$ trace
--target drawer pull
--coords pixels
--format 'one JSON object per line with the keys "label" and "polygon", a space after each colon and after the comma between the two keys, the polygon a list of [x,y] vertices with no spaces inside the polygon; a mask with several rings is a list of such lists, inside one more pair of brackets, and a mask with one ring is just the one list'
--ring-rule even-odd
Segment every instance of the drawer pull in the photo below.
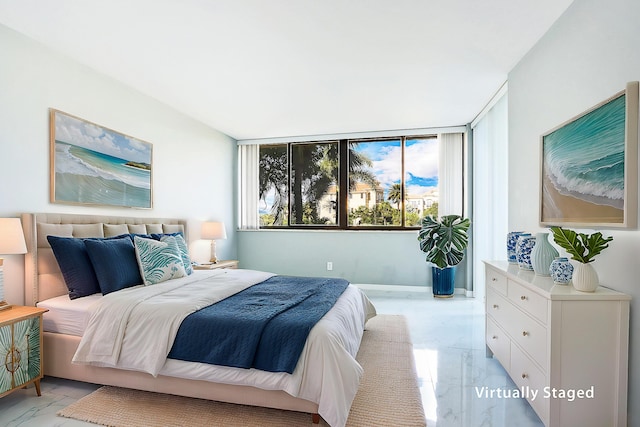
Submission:
{"label": "drawer pull", "polygon": [[493,307],[494,309],[498,309],[500,307],[496,304],[494,304]]}
{"label": "drawer pull", "polygon": [[496,335],[492,336],[493,341],[494,340],[498,339],[498,336],[494,336]]}
{"label": "drawer pull", "polygon": [[495,282],[498,280],[496,277],[492,277],[492,281]]}
{"label": "drawer pull", "polygon": [[528,378],[528,374],[524,373],[521,374],[522,379],[524,379]]}
{"label": "drawer pull", "polygon": [[523,301],[527,300],[527,297],[523,295],[519,298]]}
{"label": "drawer pull", "polygon": [[523,336],[527,336],[530,334],[526,331],[523,331],[522,334]]}

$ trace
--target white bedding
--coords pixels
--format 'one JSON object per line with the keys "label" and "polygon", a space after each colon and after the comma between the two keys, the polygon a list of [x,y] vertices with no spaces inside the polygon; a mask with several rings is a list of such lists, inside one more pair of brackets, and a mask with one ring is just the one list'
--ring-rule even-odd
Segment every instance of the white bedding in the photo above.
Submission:
{"label": "white bedding", "polygon": [[102,294],[96,294],[71,300],[68,295],[63,295],[45,300],[37,303],[38,307],[50,310],[43,314],[43,327],[44,331],[52,332],[76,336],[82,336],[86,327],[88,320],[90,307],[102,298]]}
{"label": "white bedding", "polygon": [[[375,315],[375,309],[363,293],[354,286],[349,286],[331,310],[312,329],[297,366],[293,374],[268,372],[251,369],[243,369],[166,359],[172,340],[158,347],[166,351],[155,374],[210,381],[229,384],[250,385],[269,390],[283,390],[292,395],[318,403],[320,415],[332,426],[344,426],[362,374],[362,369],[355,360],[365,322]],[[158,310],[159,304],[177,305],[175,297],[182,293],[192,294],[193,289],[198,289],[197,303],[186,310],[191,312],[205,306],[209,300],[240,291],[249,283],[261,281],[264,273],[247,270],[220,270],[204,271],[200,270],[187,277],[152,286],[132,288],[103,297],[91,295],[91,302],[74,303],[85,298],[72,301],[74,308],[65,311],[78,313],[82,311],[79,306],[88,309],[94,315],[101,312],[116,313],[115,317],[121,320],[132,315],[130,325],[124,321],[124,329],[112,327],[106,337],[111,339],[110,344],[97,346],[98,352],[109,353],[106,357],[100,354],[94,362],[89,361],[96,355],[89,356],[91,344],[80,345],[76,357],[84,363],[94,363],[104,366],[114,362],[113,367],[151,372],[157,364],[155,356],[150,358],[147,351],[142,359],[139,348],[146,348],[147,338],[162,328],[166,335],[175,337],[173,320],[186,318],[184,305],[178,314],[168,314],[163,322],[149,320],[158,313],[165,313],[166,309]],[[92,322],[88,325],[85,337],[100,323],[115,325],[123,323],[107,317]],[[116,308],[118,300],[131,300],[132,295],[137,295],[136,300],[144,303],[124,303],[124,307]],[[229,278],[234,285],[231,292],[223,285],[223,278]],[[61,302],[48,300],[42,306],[50,308]],[[159,326],[151,333],[144,328],[150,325]],[[98,331],[98,336],[105,336]],[[122,345],[122,352],[117,351]]]}

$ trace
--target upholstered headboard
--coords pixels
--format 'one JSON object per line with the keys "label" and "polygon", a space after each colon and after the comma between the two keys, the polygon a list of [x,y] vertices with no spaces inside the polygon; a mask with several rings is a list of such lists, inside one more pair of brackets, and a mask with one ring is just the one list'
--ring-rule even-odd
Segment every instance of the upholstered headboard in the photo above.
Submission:
{"label": "upholstered headboard", "polygon": [[28,252],[25,256],[25,305],[35,305],[38,301],[69,293],[52,250],[46,238],[47,234],[65,237],[108,237],[126,233],[166,233],[183,232],[187,241],[187,221],[182,219],[127,217],[71,214],[35,213],[26,213],[21,216]]}

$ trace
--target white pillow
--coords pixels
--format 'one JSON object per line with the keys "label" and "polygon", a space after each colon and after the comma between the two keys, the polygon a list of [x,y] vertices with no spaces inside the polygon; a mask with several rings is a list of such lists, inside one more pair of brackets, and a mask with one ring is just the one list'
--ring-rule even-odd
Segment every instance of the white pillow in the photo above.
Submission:
{"label": "white pillow", "polygon": [[163,241],[159,241],[151,239],[142,238],[138,236],[134,236],[134,244],[141,275],[145,285],[150,285],[185,276],[186,274],[179,248],[175,238],[170,236]]}

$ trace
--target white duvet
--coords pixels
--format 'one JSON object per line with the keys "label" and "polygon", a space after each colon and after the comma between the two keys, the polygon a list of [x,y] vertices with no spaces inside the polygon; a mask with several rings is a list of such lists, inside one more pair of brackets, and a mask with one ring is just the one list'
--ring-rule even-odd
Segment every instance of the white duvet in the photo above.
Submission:
{"label": "white duvet", "polygon": [[375,315],[375,309],[363,293],[355,287],[349,286],[334,306],[312,329],[293,374],[269,372],[180,361],[167,358],[181,322],[189,314],[234,294],[274,275],[270,273],[248,270],[222,269],[209,271],[197,271],[190,276],[150,286],[140,286],[115,292],[102,297],[91,309],[89,320],[73,362],[147,372],[153,375],[164,375],[232,384],[249,385],[269,390],[282,390],[294,396],[318,403],[320,415],[332,426],[344,426],[362,375],[362,369],[355,359],[366,320]]}

